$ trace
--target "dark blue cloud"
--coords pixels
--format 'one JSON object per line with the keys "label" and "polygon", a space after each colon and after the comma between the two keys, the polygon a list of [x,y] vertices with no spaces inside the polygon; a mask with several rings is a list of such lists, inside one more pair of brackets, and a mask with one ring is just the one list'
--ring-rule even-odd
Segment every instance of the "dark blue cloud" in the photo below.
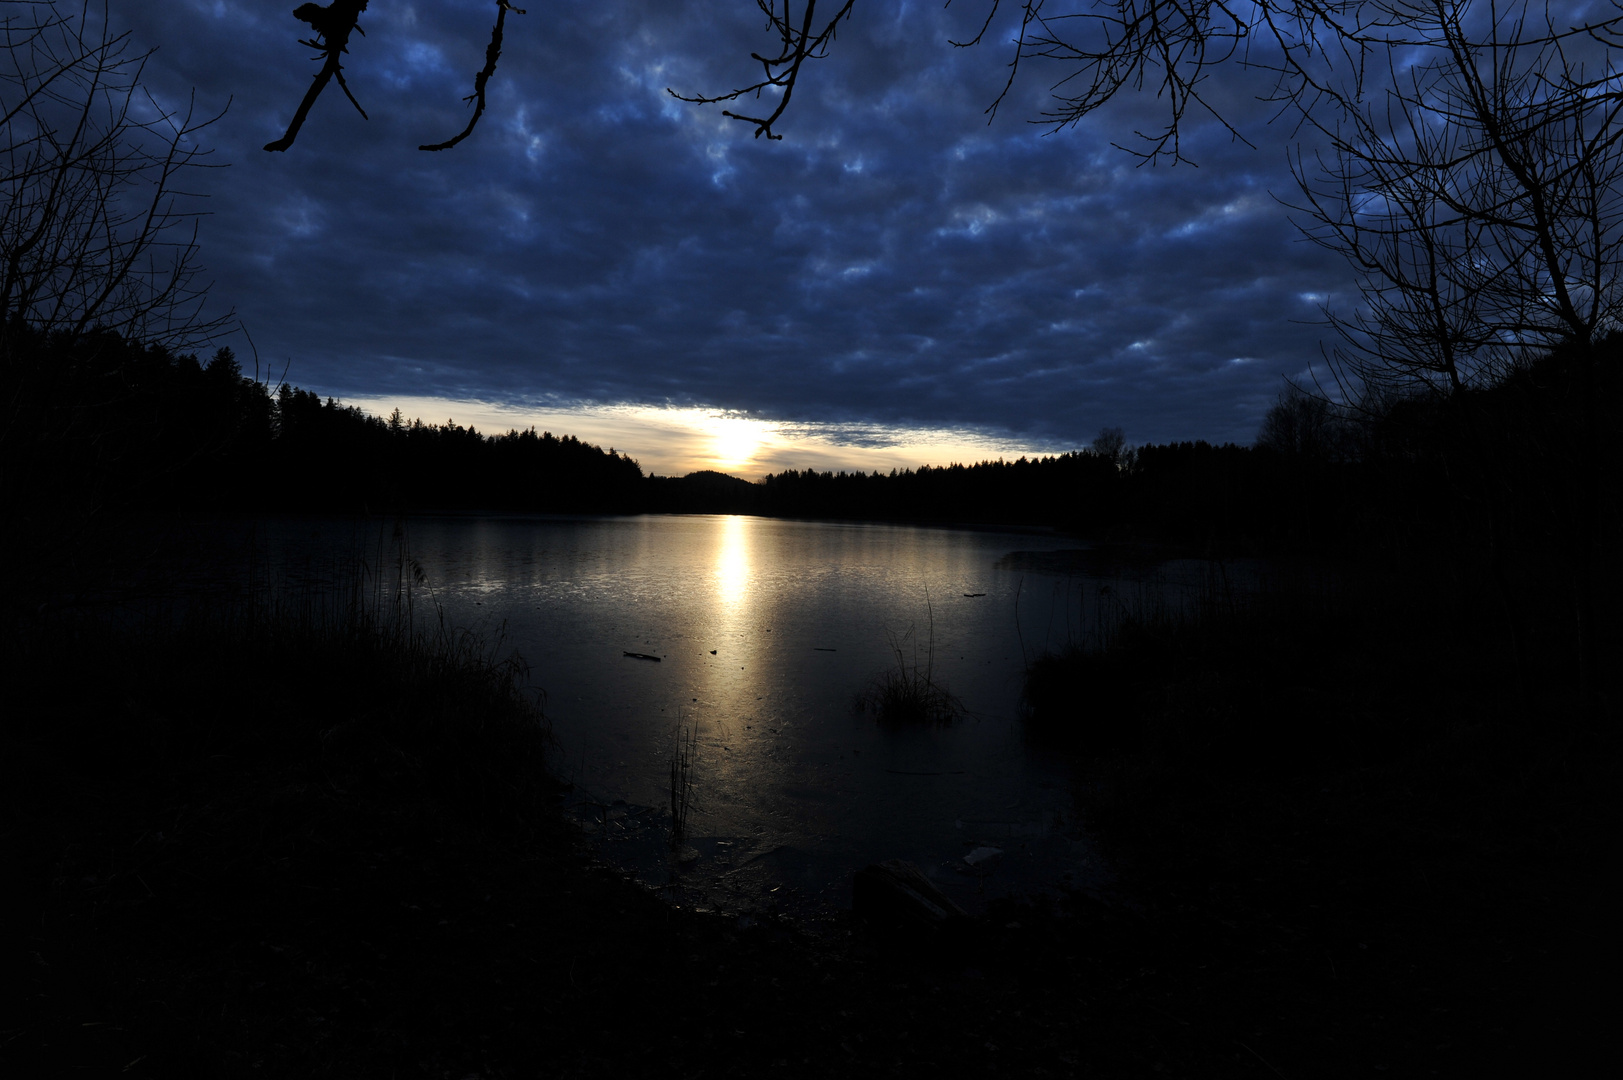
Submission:
{"label": "dark blue cloud", "polygon": [[1110,145],[1160,121],[1149,95],[1123,100],[1075,129],[1053,134],[1025,121],[1044,108],[1048,72],[1028,70],[990,127],[984,112],[1005,79],[1007,28],[974,50],[952,49],[946,38],[974,33],[975,6],[862,2],[827,60],[809,67],[776,142],[665,92],[727,89],[754,78],[748,50],[769,47],[751,1],[539,5],[507,21],[506,48],[481,128],[456,150],[428,155],[415,147],[460,131],[495,5],[467,0],[374,1],[345,72],[370,121],[330,88],[287,154],[258,149],[280,135],[316,68],[284,3],[203,0],[157,5],[114,0],[114,18],[159,51],[148,74],[165,101],[196,90],[203,107],[232,106],[206,138],[229,169],[211,175],[203,245],[219,304],[235,306],[264,356],[298,383],[337,395],[393,393],[520,401],[697,404],[786,421],[972,428],[1016,434],[1042,446],[1084,445],[1101,426],[1120,424],[1135,441],[1195,438],[1248,440],[1285,375],[1318,357],[1317,298],[1345,291],[1351,276],[1335,256],[1301,242],[1273,195],[1293,191],[1285,160],[1290,131],[1273,125],[1243,73],[1227,73],[1223,105],[1256,149],[1196,116],[1184,144],[1202,167],[1142,168]]}

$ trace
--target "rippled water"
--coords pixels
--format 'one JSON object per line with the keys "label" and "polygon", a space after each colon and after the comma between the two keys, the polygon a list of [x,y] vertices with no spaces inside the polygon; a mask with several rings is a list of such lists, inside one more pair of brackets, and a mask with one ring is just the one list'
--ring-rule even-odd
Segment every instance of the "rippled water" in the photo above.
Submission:
{"label": "rippled water", "polygon": [[[1066,885],[1097,887],[1106,873],[1075,821],[1069,767],[1025,743],[1018,713],[1023,657],[1077,635],[1132,586],[1091,566],[1076,540],[1051,534],[715,516],[647,516],[623,518],[445,518],[413,522],[408,541],[448,619],[506,639],[528,661],[560,745],[556,770],[576,787],[569,806],[607,860],[708,903],[742,909],[777,906],[801,913],[848,904],[850,873],[868,862],[898,857],[917,863],[965,907],[975,909],[994,896]],[[962,701],[967,716],[947,727],[891,729],[854,707],[854,699],[898,657],[923,667]],[[688,860],[674,865],[666,849],[671,756],[679,723],[698,733]],[[352,526],[273,525],[259,538],[286,562],[364,539]],[[972,866],[964,858],[982,847],[1002,853]]]}

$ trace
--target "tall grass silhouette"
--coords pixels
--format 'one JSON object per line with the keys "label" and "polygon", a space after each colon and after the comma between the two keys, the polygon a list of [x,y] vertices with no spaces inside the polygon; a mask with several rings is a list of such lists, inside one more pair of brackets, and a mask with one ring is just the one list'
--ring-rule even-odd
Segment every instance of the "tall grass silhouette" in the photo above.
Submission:
{"label": "tall grass silhouette", "polygon": [[915,635],[912,627],[900,636],[890,633],[890,649],[896,661],[895,666],[882,671],[857,695],[855,703],[860,711],[872,713],[880,724],[903,726],[912,725],[948,725],[963,717],[965,710],[960,700],[936,679],[934,671],[934,644],[933,607],[926,592],[928,632],[924,647],[924,661],[920,663],[918,642],[913,640],[910,659],[907,642]]}

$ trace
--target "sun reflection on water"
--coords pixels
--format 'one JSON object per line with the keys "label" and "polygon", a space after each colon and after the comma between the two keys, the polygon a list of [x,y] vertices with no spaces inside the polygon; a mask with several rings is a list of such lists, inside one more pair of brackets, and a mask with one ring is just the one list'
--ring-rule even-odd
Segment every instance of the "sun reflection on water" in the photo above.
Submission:
{"label": "sun reflection on water", "polygon": [[716,556],[715,572],[718,598],[727,606],[738,606],[746,597],[752,573],[748,536],[748,520],[740,516],[722,517]]}

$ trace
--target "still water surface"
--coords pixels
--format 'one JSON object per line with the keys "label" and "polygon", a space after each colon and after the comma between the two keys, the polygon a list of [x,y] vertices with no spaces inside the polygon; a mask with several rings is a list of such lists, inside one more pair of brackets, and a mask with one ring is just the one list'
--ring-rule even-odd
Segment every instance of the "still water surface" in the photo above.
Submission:
{"label": "still water surface", "polygon": [[[868,863],[896,857],[916,863],[967,909],[994,897],[1062,887],[1099,888],[1108,876],[1075,820],[1070,769],[1063,759],[1027,745],[1018,716],[1023,659],[1080,634],[1124,580],[1081,574],[1077,539],[1049,534],[697,515],[605,518],[523,517],[449,518],[414,521],[407,540],[448,620],[504,640],[527,660],[559,745],[555,770],[575,787],[568,805],[606,859],[692,902],[745,910],[777,907],[803,915],[848,905],[851,872]],[[967,716],[948,727],[893,728],[858,710],[853,700],[898,658],[931,667],[935,678],[961,700]],[[687,862],[675,863],[666,851],[671,759],[679,723],[698,733]],[[311,548],[366,541],[355,526],[283,525],[259,536],[277,559],[307,557]],[[1153,588],[1187,587],[1203,570],[1185,563],[1161,567]],[[1002,853],[972,864],[964,857],[987,847]]]}

